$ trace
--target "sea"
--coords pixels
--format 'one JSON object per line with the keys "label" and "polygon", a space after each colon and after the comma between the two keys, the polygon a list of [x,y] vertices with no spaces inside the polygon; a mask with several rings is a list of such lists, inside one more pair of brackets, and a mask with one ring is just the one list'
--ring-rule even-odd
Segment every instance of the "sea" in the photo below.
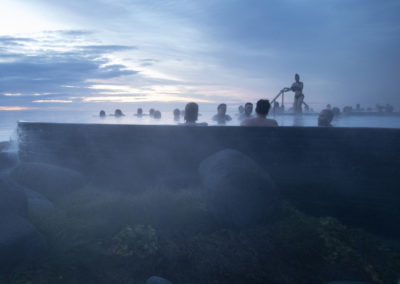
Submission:
{"label": "sea", "polygon": [[[0,111],[0,141],[13,140],[17,138],[16,133],[17,125],[18,121],[33,122],[72,123],[103,124],[130,124],[153,125],[176,125],[184,122],[182,117],[179,122],[174,120],[172,111],[168,112],[162,112],[162,119],[155,119],[147,115],[139,118],[135,116],[135,112],[124,112],[125,116],[118,118],[109,114],[104,118],[99,118],[99,112],[78,110],[74,111],[46,110],[24,110],[22,111]],[[366,115],[358,116],[340,116],[334,119],[332,123],[333,127],[354,127],[387,128],[400,128],[400,112],[394,115],[386,116],[387,115],[370,116]],[[307,127],[316,127],[318,122],[318,113],[313,114],[307,114],[299,116],[289,115],[269,115],[268,117],[277,120],[279,126],[288,127],[294,126]],[[210,126],[221,126],[211,119],[216,111],[204,111],[199,114],[198,122],[206,122]],[[238,114],[233,112],[229,113],[233,120],[226,123],[225,126],[239,126],[240,122]]]}

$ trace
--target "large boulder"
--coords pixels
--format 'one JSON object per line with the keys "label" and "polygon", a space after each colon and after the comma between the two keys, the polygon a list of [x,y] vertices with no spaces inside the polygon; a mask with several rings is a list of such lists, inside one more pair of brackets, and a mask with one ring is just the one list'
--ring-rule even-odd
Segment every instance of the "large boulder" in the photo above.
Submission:
{"label": "large boulder", "polygon": [[28,215],[28,206],[27,199],[24,189],[14,183],[8,179],[0,179],[0,216],[11,215],[17,215],[25,217],[29,216]]}
{"label": "large boulder", "polygon": [[11,267],[20,261],[31,260],[43,253],[47,250],[47,243],[45,239],[28,220],[22,217],[14,215],[6,215],[8,216],[0,215],[0,268],[4,268]]}
{"label": "large boulder", "polygon": [[199,168],[199,172],[203,185],[206,190],[206,202],[210,210],[220,222],[226,223],[234,226],[241,227],[262,222],[272,213],[279,203],[279,196],[274,184],[268,174],[255,162],[249,157],[242,153],[235,150],[227,149],[210,156],[201,162]]}
{"label": "large boulder", "polygon": [[53,200],[70,192],[79,189],[85,185],[86,181],[83,175],[74,170],[43,163],[20,163],[10,174],[11,178],[20,185],[38,192],[42,194],[51,200]]}
{"label": "large boulder", "polygon": [[172,284],[172,282],[164,278],[157,276],[153,276],[149,277],[146,281],[145,284]]}

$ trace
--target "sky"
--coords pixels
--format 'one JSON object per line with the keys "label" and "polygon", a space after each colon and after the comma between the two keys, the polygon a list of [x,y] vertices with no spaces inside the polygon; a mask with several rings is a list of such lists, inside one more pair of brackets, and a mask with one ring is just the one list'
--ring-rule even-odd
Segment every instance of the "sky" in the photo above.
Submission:
{"label": "sky", "polygon": [[[47,109],[83,110],[156,104],[174,105],[194,101],[205,104],[227,103],[230,108],[249,101],[255,103],[259,98],[272,99],[282,88],[290,86],[294,80],[294,74],[298,73],[304,83],[305,102],[319,110],[329,103],[334,106],[356,105],[369,106],[389,103],[400,109],[400,92],[398,86],[400,78],[400,1],[394,0],[178,0],[0,0],[0,110]],[[293,93],[284,96],[288,105],[292,103]]]}

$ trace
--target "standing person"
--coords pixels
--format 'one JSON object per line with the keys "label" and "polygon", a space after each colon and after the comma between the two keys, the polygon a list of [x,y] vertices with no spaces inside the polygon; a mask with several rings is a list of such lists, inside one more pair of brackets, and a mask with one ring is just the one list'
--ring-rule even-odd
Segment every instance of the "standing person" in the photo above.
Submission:
{"label": "standing person", "polygon": [[301,113],[302,111],[302,105],[304,98],[303,89],[304,85],[303,82],[300,81],[300,77],[299,74],[295,74],[295,81],[290,88],[285,88],[284,91],[293,91],[295,94],[294,100],[293,109],[295,113]]}
{"label": "standing person", "polygon": [[277,121],[273,119],[268,119],[266,118],[269,111],[271,105],[270,104],[268,100],[264,100],[262,99],[257,102],[255,111],[256,113],[256,117],[252,118],[246,119],[242,121],[241,126],[273,126],[271,127],[278,126],[278,125]]}

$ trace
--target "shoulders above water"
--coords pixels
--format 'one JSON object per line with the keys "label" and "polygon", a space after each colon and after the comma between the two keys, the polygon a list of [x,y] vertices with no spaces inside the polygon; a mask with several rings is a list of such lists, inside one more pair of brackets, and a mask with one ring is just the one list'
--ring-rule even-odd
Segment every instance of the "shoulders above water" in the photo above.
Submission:
{"label": "shoulders above water", "polygon": [[273,127],[277,127],[278,125],[277,121],[273,119],[262,118],[260,117],[254,117],[256,118],[251,118],[243,120],[241,124],[241,126],[256,126]]}

